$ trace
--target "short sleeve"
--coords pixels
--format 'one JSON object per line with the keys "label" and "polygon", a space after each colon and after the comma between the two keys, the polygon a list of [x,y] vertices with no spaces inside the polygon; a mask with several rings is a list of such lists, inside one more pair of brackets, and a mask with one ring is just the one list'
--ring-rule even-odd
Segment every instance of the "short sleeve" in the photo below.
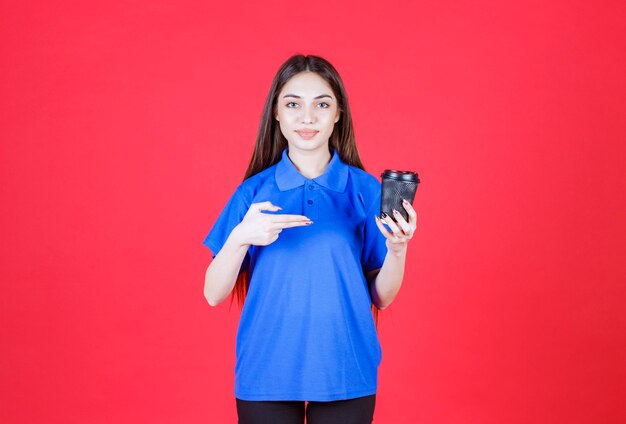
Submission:
{"label": "short sleeve", "polygon": [[365,273],[382,267],[387,253],[386,239],[378,227],[375,220],[375,215],[379,215],[380,211],[380,202],[381,196],[379,191],[374,201],[367,211],[364,228],[364,242],[361,259],[362,268]]}
{"label": "short sleeve", "polygon": [[[215,223],[202,243],[209,248],[213,253],[213,258],[219,253],[232,231],[243,219],[249,207],[244,200],[239,187],[233,194],[218,217]],[[249,260],[249,255],[247,252],[243,265]]]}

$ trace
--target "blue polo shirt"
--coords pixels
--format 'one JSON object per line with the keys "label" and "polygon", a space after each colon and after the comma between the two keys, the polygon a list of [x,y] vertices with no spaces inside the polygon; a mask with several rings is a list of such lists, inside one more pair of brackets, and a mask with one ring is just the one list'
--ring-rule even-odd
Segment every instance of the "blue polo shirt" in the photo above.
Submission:
{"label": "blue polo shirt", "polygon": [[371,311],[371,300],[364,272],[382,267],[387,251],[385,239],[376,225],[374,215],[379,214],[381,184],[373,175],[343,162],[336,150],[331,146],[332,158],[322,175],[312,179],[303,176],[289,159],[287,146],[278,163],[243,181],[236,189],[203,242],[216,256],[234,227],[240,223],[252,203],[267,201],[282,207],[282,211],[262,213],[302,214],[314,221],[312,225],[283,229],[276,241],[266,246],[250,246],[244,260],[251,270],[249,289],[241,314],[236,338],[235,397],[245,400],[292,400],[329,401],[354,398],[376,393],[378,368],[383,356]]}

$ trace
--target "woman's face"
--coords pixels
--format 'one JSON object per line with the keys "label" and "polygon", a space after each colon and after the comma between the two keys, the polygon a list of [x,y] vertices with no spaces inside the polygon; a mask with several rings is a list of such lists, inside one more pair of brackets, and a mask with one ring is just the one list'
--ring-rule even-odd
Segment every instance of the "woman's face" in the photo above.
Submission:
{"label": "woman's face", "polygon": [[275,117],[279,122],[281,132],[287,140],[290,148],[306,150],[317,150],[324,146],[328,149],[328,141],[334,128],[334,124],[339,120],[340,115],[336,97],[328,83],[316,73],[307,71],[296,74],[288,80],[278,95]]}

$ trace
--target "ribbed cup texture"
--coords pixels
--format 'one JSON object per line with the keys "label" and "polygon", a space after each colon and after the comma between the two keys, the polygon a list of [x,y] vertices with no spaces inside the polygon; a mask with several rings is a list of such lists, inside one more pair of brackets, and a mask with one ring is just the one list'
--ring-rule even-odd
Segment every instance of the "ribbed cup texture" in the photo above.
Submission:
{"label": "ribbed cup texture", "polygon": [[414,199],[418,183],[416,182],[407,182],[384,178],[382,180],[382,187],[380,211],[387,213],[390,217],[394,218],[393,209],[397,209],[408,223],[408,214],[402,204],[402,197],[412,204]]}

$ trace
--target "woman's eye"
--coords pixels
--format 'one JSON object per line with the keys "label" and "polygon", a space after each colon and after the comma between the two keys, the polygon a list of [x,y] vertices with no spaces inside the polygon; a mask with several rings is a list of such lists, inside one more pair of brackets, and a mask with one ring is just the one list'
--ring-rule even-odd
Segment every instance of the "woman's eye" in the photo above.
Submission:
{"label": "woman's eye", "polygon": [[[294,108],[299,106],[299,104],[295,102],[290,102],[286,103],[286,105],[287,108]],[[330,106],[330,104],[325,102],[322,102],[317,105],[323,108],[329,108]]]}

